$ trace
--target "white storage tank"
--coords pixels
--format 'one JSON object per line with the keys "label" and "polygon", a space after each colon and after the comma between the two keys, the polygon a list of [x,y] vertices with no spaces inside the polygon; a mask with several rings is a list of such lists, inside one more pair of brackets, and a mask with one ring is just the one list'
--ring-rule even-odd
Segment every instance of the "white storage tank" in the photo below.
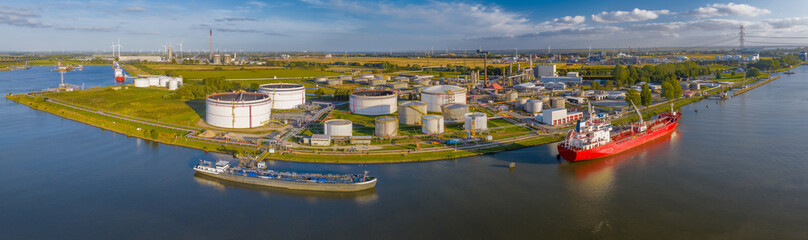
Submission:
{"label": "white storage tank", "polygon": [[400,124],[411,125],[420,125],[422,117],[427,114],[427,105],[425,102],[417,101],[407,101],[399,103],[398,116]]}
{"label": "white storage tank", "polygon": [[535,99],[531,99],[529,100],[528,100],[525,106],[525,108],[526,112],[531,113],[538,113],[542,111],[543,103],[541,100]]}
{"label": "white storage tank", "polygon": [[464,129],[467,130],[486,130],[487,128],[487,116],[485,113],[479,112],[472,112],[466,114],[465,117]]}
{"label": "white storage tank", "polygon": [[181,77],[173,77],[173,81],[174,80],[178,82],[178,86],[182,86],[183,84],[183,78]]}
{"label": "white storage tank", "polygon": [[350,120],[340,119],[333,119],[327,120],[324,124],[324,131],[326,136],[333,137],[348,137],[352,136],[352,123]]}
{"label": "white storage tank", "polygon": [[466,89],[461,87],[450,85],[438,85],[425,88],[421,90],[421,100],[427,103],[427,107],[428,111],[433,112],[441,112],[441,107],[446,104],[466,104]]}
{"label": "white storage tank", "polygon": [[567,101],[563,98],[557,97],[559,98],[554,98],[551,100],[551,104],[550,104],[552,108],[559,108],[564,109],[565,107],[565,101]]}
{"label": "white storage tank", "polygon": [[149,79],[147,78],[138,78],[134,80],[134,87],[149,87]]}
{"label": "white storage tank", "polygon": [[395,113],[397,110],[397,92],[389,90],[363,90],[351,93],[349,105],[352,113],[363,115],[385,115]]}
{"label": "white storage tank", "polygon": [[160,76],[158,86],[163,87],[167,87],[169,82],[171,78],[167,76]]}
{"label": "white storage tank", "polygon": [[440,134],[444,133],[444,120],[443,116],[437,115],[426,115],[422,117],[422,133],[427,134]]}
{"label": "white storage tank", "polygon": [[372,79],[376,77],[372,74],[363,74],[359,77],[366,79]]}
{"label": "white storage tank", "polygon": [[252,128],[261,126],[267,123],[270,119],[270,100],[267,95],[259,93],[235,92],[229,93],[221,93],[209,95],[206,100],[206,121],[209,125],[226,128]]}
{"label": "white storage tank", "polygon": [[374,135],[381,138],[385,137],[398,136],[398,121],[395,117],[387,116],[377,117],[375,120],[375,130]]}
{"label": "white storage tank", "polygon": [[325,77],[315,77],[314,80],[314,82],[321,83],[325,83],[327,82],[327,78]]}
{"label": "white storage tank", "polygon": [[447,104],[442,107],[443,113],[444,116],[446,121],[451,122],[457,122],[464,121],[465,114],[469,111],[468,105],[464,104]]}
{"label": "white storage tank", "polygon": [[300,84],[288,83],[272,83],[268,84],[259,85],[258,92],[269,96],[272,102],[272,109],[294,109],[301,105],[305,104],[305,100],[306,90],[304,86]]}
{"label": "white storage tank", "polygon": [[170,79],[168,83],[168,90],[170,90],[172,91],[177,89],[179,85],[179,81],[175,79]]}
{"label": "white storage tank", "polygon": [[155,76],[150,76],[149,79],[149,86],[159,86],[160,78],[161,77]]}

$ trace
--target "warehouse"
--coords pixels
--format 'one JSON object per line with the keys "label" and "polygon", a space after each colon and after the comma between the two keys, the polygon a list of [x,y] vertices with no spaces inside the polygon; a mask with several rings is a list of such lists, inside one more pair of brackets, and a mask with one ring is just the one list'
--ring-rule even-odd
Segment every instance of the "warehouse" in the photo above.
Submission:
{"label": "warehouse", "polygon": [[541,117],[538,117],[542,123],[549,125],[556,125],[563,124],[576,121],[583,118],[583,112],[576,112],[568,113],[566,109],[556,108],[554,109],[545,109],[543,112]]}
{"label": "warehouse", "polygon": [[270,120],[271,104],[269,97],[267,95],[258,93],[234,92],[230,93],[222,93],[209,95],[206,100],[206,117],[205,121],[210,125],[218,127],[231,128],[252,128],[264,125]]}
{"label": "warehouse", "polygon": [[301,105],[305,104],[305,88],[302,84],[284,83],[272,83],[270,84],[263,84],[258,88],[258,92],[269,96],[272,102],[271,109],[294,109]]}
{"label": "warehouse", "polygon": [[364,90],[351,93],[350,98],[350,109],[352,113],[363,115],[385,115],[395,113],[397,110],[397,92],[389,90]]}
{"label": "warehouse", "polygon": [[422,89],[421,94],[421,100],[427,103],[427,110],[430,112],[441,112],[442,105],[451,104],[466,104],[466,89],[457,86],[449,85],[438,85],[436,86],[429,87]]}

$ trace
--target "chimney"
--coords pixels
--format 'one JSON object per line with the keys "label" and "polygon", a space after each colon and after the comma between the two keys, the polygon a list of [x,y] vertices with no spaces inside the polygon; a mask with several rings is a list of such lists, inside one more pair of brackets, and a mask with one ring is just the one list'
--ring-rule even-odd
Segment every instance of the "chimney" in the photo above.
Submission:
{"label": "chimney", "polygon": [[212,59],[213,58],[212,43],[212,29],[210,29],[210,54],[209,59]]}

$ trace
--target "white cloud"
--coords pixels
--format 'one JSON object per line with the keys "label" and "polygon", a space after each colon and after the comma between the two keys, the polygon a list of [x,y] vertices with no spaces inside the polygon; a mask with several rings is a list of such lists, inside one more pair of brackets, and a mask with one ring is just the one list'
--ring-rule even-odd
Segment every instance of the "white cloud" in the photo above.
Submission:
{"label": "white cloud", "polygon": [[266,6],[267,4],[262,2],[254,1],[250,1],[248,2],[247,3],[247,4],[258,8],[262,8]]}
{"label": "white cloud", "polygon": [[84,31],[105,32],[114,31],[114,29],[109,27],[86,26],[74,25],[56,25],[42,22],[39,20],[40,14],[30,10],[32,8],[16,7],[0,5],[0,24],[2,24],[19,27],[36,28],[46,28],[59,30],[78,31]]}
{"label": "white cloud", "polygon": [[592,15],[592,20],[599,23],[609,23],[632,22],[650,20],[657,19],[661,15],[665,15],[670,14],[670,10],[645,10],[636,8],[631,11],[621,11],[603,12],[599,14]]}
{"label": "white cloud", "polygon": [[576,25],[581,24],[585,22],[585,16],[564,16],[566,17],[558,18],[554,18],[552,22],[553,24],[558,25]]}
{"label": "white cloud", "polygon": [[797,27],[802,28],[808,27],[808,17],[799,17],[795,18],[773,19],[768,19],[764,20],[759,24],[764,25],[760,28],[765,28],[786,29],[793,28]]}
{"label": "white cloud", "polygon": [[132,7],[124,8],[123,11],[126,12],[142,12],[146,11],[146,9],[142,7],[138,7],[134,6],[136,7]]}
{"label": "white cloud", "polygon": [[760,8],[745,4],[728,3],[728,4],[715,3],[702,7],[695,9],[687,14],[698,17],[707,17],[722,16],[731,15],[751,17],[772,13],[769,10]]}
{"label": "white cloud", "polygon": [[406,30],[419,30],[425,32],[438,32],[442,34],[469,35],[482,37],[487,36],[513,36],[535,32],[537,25],[521,14],[508,11],[498,6],[457,2],[430,2],[423,4],[411,4],[401,5],[386,3],[369,3],[338,0],[301,0],[317,7],[363,15],[362,19],[366,24],[375,26],[382,25],[388,28]]}

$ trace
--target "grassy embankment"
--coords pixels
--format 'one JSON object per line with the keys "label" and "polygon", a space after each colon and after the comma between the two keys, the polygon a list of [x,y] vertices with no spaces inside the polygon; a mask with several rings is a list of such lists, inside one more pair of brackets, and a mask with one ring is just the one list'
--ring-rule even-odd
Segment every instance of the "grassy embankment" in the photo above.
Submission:
{"label": "grassy embankment", "polygon": [[235,153],[253,150],[239,146],[226,146],[222,144],[190,140],[185,139],[186,131],[177,130],[114,118],[98,114],[97,112],[90,112],[67,107],[49,102],[44,101],[42,97],[33,98],[20,94],[7,96],[5,97],[11,100],[28,106],[33,109],[48,112],[58,116],[84,123],[93,126],[123,134],[148,140],[198,149],[206,151],[214,151],[226,153]]}

